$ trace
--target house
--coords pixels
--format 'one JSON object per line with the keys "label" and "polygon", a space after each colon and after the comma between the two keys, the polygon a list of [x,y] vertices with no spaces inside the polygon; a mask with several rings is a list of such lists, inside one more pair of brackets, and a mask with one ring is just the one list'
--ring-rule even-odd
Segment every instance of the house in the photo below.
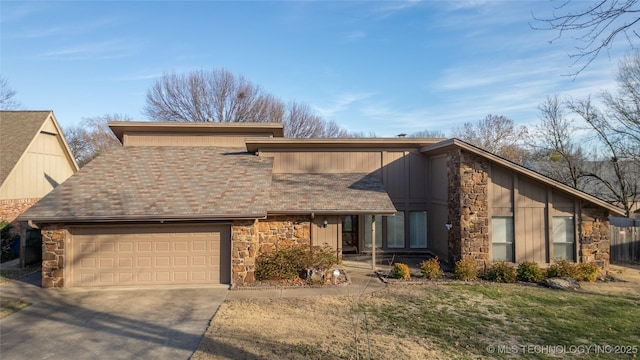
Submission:
{"label": "house", "polygon": [[284,139],[282,124],[113,122],[109,126],[123,145],[98,157],[22,215],[21,219],[40,229],[43,237],[43,287],[112,286],[229,283],[238,284],[254,281],[255,259],[262,253],[297,244],[328,246],[339,255],[350,253],[372,253],[372,246],[386,253],[434,254],[450,262],[465,258],[474,259],[480,267],[495,261],[521,262],[527,260],[547,264],[559,259],[596,263],[605,268],[609,265],[609,215],[623,215],[622,210],[590,195],[564,185],[458,139],[369,138],[347,139]]}
{"label": "house", "polygon": [[15,223],[15,219],[27,209],[76,172],[78,168],[52,111],[0,111],[0,221],[14,223],[13,229],[15,233],[20,234],[20,225]]}

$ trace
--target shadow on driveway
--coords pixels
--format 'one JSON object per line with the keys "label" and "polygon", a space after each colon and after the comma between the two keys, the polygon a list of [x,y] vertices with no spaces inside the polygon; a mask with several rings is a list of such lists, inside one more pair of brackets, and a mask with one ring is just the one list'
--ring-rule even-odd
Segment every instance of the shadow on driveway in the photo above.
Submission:
{"label": "shadow on driveway", "polygon": [[38,274],[0,286],[0,293],[5,296],[23,299],[33,304],[27,308],[0,320],[0,356],[3,360],[12,359],[33,359],[56,358],[91,359],[107,358],[112,359],[155,358],[188,359],[197,348],[202,336],[219,306],[226,298],[229,290],[225,287],[109,290],[43,289],[39,287]]}

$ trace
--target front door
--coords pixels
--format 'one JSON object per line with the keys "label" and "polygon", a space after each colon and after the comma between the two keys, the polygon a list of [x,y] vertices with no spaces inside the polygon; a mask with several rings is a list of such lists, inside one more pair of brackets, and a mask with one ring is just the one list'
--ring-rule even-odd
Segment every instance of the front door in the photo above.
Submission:
{"label": "front door", "polygon": [[358,252],[359,239],[358,232],[358,215],[349,215],[345,216],[342,216],[342,254],[357,254]]}

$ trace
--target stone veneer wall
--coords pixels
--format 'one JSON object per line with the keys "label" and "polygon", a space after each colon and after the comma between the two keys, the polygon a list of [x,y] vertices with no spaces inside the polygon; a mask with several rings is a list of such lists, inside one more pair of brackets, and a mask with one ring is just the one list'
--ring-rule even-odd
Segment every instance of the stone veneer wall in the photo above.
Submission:
{"label": "stone veneer wall", "polygon": [[0,219],[8,222],[12,222],[21,214],[29,208],[38,201],[41,200],[38,198],[27,198],[23,199],[0,200]]}
{"label": "stone veneer wall", "polygon": [[290,216],[275,216],[265,220],[245,221],[234,221],[231,232],[232,252],[232,284],[241,284],[255,281],[255,261],[260,253],[269,253],[275,250],[288,248],[297,245],[310,245],[310,227],[311,221],[310,217]]}
{"label": "stone veneer wall", "polygon": [[590,263],[595,263],[604,270],[608,271],[610,263],[610,223],[606,211],[602,209],[587,207],[582,207],[579,219],[580,238],[579,243],[579,262]]}
{"label": "stone veneer wall", "polygon": [[56,288],[65,286],[65,280],[64,276],[65,266],[65,241],[68,235],[68,231],[63,226],[53,225],[42,226],[41,232],[42,236],[42,288]]}
{"label": "stone veneer wall", "polygon": [[20,235],[22,230],[21,224],[14,220],[38,201],[41,199],[37,198],[26,198],[23,199],[0,200],[0,220],[3,220],[7,222],[12,223],[10,233],[11,236]]}
{"label": "stone veneer wall", "polygon": [[479,267],[486,267],[489,263],[489,252],[490,248],[488,206],[488,186],[489,180],[488,171],[489,163],[481,157],[456,149],[448,153],[448,184],[449,198],[448,203],[449,211],[448,218],[453,226],[448,236],[449,259],[452,263],[461,259],[469,258],[474,259]]}

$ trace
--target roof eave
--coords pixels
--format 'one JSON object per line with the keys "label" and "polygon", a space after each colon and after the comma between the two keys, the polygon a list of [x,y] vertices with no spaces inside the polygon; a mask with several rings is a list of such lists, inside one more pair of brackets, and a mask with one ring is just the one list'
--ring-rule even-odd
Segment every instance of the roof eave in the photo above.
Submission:
{"label": "roof eave", "polygon": [[369,210],[339,209],[331,210],[305,209],[300,210],[282,211],[269,211],[267,216],[290,215],[306,215],[313,214],[317,216],[330,215],[381,215],[392,216],[396,214],[397,210]]}
{"label": "roof eave", "polygon": [[206,132],[223,134],[226,133],[236,133],[238,134],[247,133],[249,137],[253,137],[256,132],[262,132],[269,133],[274,137],[284,137],[284,125],[279,123],[222,123],[200,122],[187,123],[169,122],[120,121],[113,121],[108,123],[108,126],[121,143],[126,132],[156,132],[179,133],[199,132],[200,133]]}
{"label": "roof eave", "polygon": [[442,139],[418,138],[301,138],[268,138],[246,137],[245,142],[248,152],[255,152],[265,150],[296,149],[313,148],[327,148],[331,149],[340,148],[369,149],[382,149],[395,148],[399,149],[420,148],[442,141]]}
{"label": "roof eave", "polygon": [[263,219],[267,217],[267,214],[262,213],[258,214],[221,214],[195,215],[182,215],[178,216],[174,215],[132,216],[94,216],[56,217],[36,217],[20,216],[16,219],[21,222],[25,222],[30,221],[37,224],[52,223],[85,223],[108,222],[173,222],[196,221],[222,221],[245,220]]}

